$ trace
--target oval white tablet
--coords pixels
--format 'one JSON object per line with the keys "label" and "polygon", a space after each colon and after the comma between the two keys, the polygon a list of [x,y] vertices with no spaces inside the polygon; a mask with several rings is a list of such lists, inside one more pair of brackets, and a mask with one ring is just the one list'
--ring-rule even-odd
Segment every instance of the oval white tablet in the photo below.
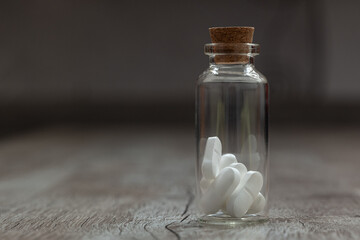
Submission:
{"label": "oval white tablet", "polygon": [[203,211],[208,214],[211,213],[216,213],[224,204],[226,200],[232,193],[240,181],[240,175],[239,171],[234,168],[228,167],[222,169],[219,174],[201,198],[200,202],[200,206]]}
{"label": "oval white tablet", "polygon": [[264,196],[260,193],[259,193],[255,200],[248,211],[247,210],[247,214],[254,214],[262,211],[264,208],[266,204],[266,201]]}
{"label": "oval white tablet", "polygon": [[234,154],[225,154],[221,156],[220,165],[219,163],[219,168],[220,170],[234,163],[237,163],[237,160]]}
{"label": "oval white tablet", "polygon": [[209,137],[207,140],[205,148],[203,160],[202,165],[202,173],[203,177],[209,180],[214,179],[217,175],[219,172],[219,165],[221,158],[222,146],[220,141],[218,137]]}
{"label": "oval white tablet", "polygon": [[256,171],[248,171],[242,178],[240,183],[231,195],[226,202],[226,209],[227,213],[233,216],[238,217],[243,217],[250,208],[261,189],[263,184],[263,179],[261,173]]}
{"label": "oval white tablet", "polygon": [[243,185],[245,187],[248,192],[252,195],[254,199],[256,198],[262,187],[263,183],[263,178],[261,173],[257,171],[248,171],[243,177],[239,187],[240,189]]}
{"label": "oval white tablet", "polygon": [[241,163],[233,163],[229,166],[232,167],[238,170],[241,176],[241,178],[247,173],[247,169],[245,165]]}

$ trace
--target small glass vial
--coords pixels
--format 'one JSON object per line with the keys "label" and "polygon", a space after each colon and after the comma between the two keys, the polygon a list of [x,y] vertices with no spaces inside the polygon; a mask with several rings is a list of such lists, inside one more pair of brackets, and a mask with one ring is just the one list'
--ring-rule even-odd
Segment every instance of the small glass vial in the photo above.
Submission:
{"label": "small glass vial", "polygon": [[260,48],[259,44],[245,43],[212,43],[205,45],[205,54],[209,56],[210,62],[209,68],[199,77],[196,88],[196,132],[197,150],[196,173],[196,197],[198,207],[201,213],[200,222],[211,224],[239,224],[250,221],[266,220],[268,212],[268,170],[269,166],[268,155],[268,84],[266,78],[255,68],[254,57],[259,54]]}

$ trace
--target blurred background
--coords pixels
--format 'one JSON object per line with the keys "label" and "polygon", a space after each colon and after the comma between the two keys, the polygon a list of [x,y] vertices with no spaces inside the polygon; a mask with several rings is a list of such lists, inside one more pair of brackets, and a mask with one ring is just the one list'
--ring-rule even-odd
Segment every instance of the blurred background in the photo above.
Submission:
{"label": "blurred background", "polygon": [[0,1],[0,12],[0,131],[2,135],[36,127],[67,123],[90,124],[125,124],[187,126],[194,127],[194,90],[197,77],[208,65],[208,59],[203,53],[203,45],[209,41],[208,28],[214,26],[255,26],[254,42],[261,44],[262,51],[256,60],[256,66],[268,78],[271,89],[271,125],[294,124],[357,124],[360,119],[360,94],[359,59],[360,25],[360,1],[281,0],[277,1],[150,1],[54,1],[37,0],[33,1]]}

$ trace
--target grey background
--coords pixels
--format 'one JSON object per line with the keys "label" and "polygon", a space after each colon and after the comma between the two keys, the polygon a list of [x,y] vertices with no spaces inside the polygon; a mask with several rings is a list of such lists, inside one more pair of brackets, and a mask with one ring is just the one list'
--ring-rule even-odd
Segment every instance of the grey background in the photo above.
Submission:
{"label": "grey background", "polygon": [[357,123],[360,119],[358,111],[360,104],[359,50],[360,34],[360,1],[354,1],[154,1],[0,1],[0,105],[2,132],[33,126],[63,122],[92,122],[182,124],[194,124],[194,89],[197,76],[208,66],[208,59],[203,53],[203,45],[210,41],[207,28],[214,26],[248,25],[255,27],[254,42],[262,44],[262,53],[256,59],[256,66],[268,78],[271,89],[271,120],[273,124],[288,122],[318,122]]}

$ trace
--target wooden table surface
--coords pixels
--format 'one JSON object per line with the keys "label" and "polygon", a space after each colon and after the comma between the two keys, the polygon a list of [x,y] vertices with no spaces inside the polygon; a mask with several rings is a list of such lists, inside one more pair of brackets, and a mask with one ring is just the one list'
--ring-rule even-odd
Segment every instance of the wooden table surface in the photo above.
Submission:
{"label": "wooden table surface", "polygon": [[78,127],[56,127],[28,132],[12,136],[4,137],[0,140],[0,239],[275,239],[360,239],[360,129],[349,127],[341,129],[332,127],[308,128],[283,127],[271,130],[271,150],[270,217],[268,222],[233,228],[202,226],[197,223],[193,200],[195,152],[193,128],[163,128],[134,126],[132,127],[104,127],[100,128]]}

